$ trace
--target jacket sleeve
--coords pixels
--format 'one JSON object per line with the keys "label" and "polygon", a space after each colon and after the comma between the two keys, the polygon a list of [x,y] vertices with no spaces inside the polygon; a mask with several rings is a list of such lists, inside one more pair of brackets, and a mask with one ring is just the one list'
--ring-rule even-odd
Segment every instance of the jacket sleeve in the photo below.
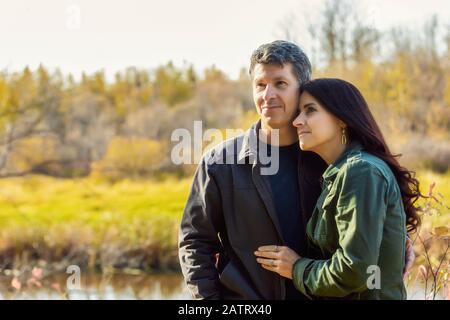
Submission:
{"label": "jacket sleeve", "polygon": [[335,218],[339,239],[338,248],[329,260],[314,260],[301,257],[295,264],[293,270],[293,280],[296,287],[306,295],[334,297],[343,297],[353,293],[361,292],[367,290],[367,280],[372,273],[367,268],[372,265],[377,265],[387,207],[386,201],[387,187],[387,181],[376,168],[365,162],[350,163],[346,171],[336,178],[340,184],[336,192],[338,197]]}
{"label": "jacket sleeve", "polygon": [[215,180],[208,167],[207,162],[204,158],[197,169],[186,205],[183,214],[179,231],[179,258],[182,271],[188,288],[194,299],[221,299],[220,291],[218,271],[215,264],[215,254],[220,252],[221,244],[218,235],[219,226],[222,215],[222,207],[220,193]]}

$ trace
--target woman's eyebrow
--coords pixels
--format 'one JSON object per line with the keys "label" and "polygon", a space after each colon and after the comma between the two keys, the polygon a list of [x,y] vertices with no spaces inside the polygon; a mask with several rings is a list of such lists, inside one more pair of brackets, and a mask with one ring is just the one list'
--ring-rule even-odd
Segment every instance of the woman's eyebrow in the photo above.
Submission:
{"label": "woman's eyebrow", "polygon": [[314,106],[316,104],[312,102],[311,102],[306,104],[302,107],[305,108],[310,106]]}

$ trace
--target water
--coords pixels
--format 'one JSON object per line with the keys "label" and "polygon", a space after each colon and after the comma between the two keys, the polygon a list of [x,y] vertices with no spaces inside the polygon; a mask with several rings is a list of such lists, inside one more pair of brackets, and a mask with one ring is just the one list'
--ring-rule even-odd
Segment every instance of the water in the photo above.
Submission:
{"label": "water", "polygon": [[[27,283],[26,279],[21,279],[21,286],[20,290],[14,289],[11,285],[12,277],[0,277],[0,299],[37,300],[60,300],[64,299],[79,300],[169,300],[192,299],[183,281],[182,275],[177,273],[167,274],[147,274],[136,272],[133,274],[119,274],[115,273],[109,274],[87,273],[80,276],[80,285],[79,289],[67,289],[67,282],[69,275],[65,273],[53,274],[42,279],[39,284]],[[413,300],[424,300],[424,288],[422,283],[418,283],[408,287],[408,299]],[[442,292],[435,298],[440,300],[443,299]]]}
{"label": "water", "polygon": [[80,284],[79,288],[72,288],[67,286],[68,274],[63,273],[53,275],[46,277],[40,281],[41,286],[34,284],[27,285],[26,281],[22,281],[22,286],[19,291],[11,286],[11,277],[0,279],[0,299],[37,300],[60,300],[65,299],[78,300],[170,300],[191,299],[190,295],[185,286],[181,274],[106,274],[90,273],[80,276]]}

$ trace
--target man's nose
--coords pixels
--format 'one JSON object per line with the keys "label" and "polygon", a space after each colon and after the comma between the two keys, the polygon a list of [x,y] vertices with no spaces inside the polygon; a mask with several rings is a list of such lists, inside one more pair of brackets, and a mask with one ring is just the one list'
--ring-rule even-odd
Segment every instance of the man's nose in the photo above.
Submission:
{"label": "man's nose", "polygon": [[269,101],[270,99],[275,98],[276,94],[275,93],[275,89],[271,84],[267,84],[263,94],[263,98],[265,101]]}

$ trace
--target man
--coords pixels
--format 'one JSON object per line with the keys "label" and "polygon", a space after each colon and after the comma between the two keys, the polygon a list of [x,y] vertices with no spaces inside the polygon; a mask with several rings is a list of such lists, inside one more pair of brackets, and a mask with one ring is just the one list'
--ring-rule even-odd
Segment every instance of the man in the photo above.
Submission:
{"label": "man", "polygon": [[[321,191],[320,178],[326,167],[326,163],[314,153],[300,151],[296,129],[292,124],[298,112],[299,89],[301,84],[310,80],[311,66],[306,54],[296,45],[286,41],[276,41],[262,45],[252,53],[250,71],[252,79],[253,97],[260,120],[244,134],[224,142],[203,157],[197,169],[182,219],[179,237],[179,255],[182,271],[189,290],[195,299],[306,299],[294,286],[292,281],[262,268],[257,262],[253,253],[258,247],[268,244],[289,247],[301,255],[306,255],[306,224],[313,210]],[[266,148],[272,164],[276,162],[277,168],[268,174],[263,174],[268,165],[262,152]]]}

